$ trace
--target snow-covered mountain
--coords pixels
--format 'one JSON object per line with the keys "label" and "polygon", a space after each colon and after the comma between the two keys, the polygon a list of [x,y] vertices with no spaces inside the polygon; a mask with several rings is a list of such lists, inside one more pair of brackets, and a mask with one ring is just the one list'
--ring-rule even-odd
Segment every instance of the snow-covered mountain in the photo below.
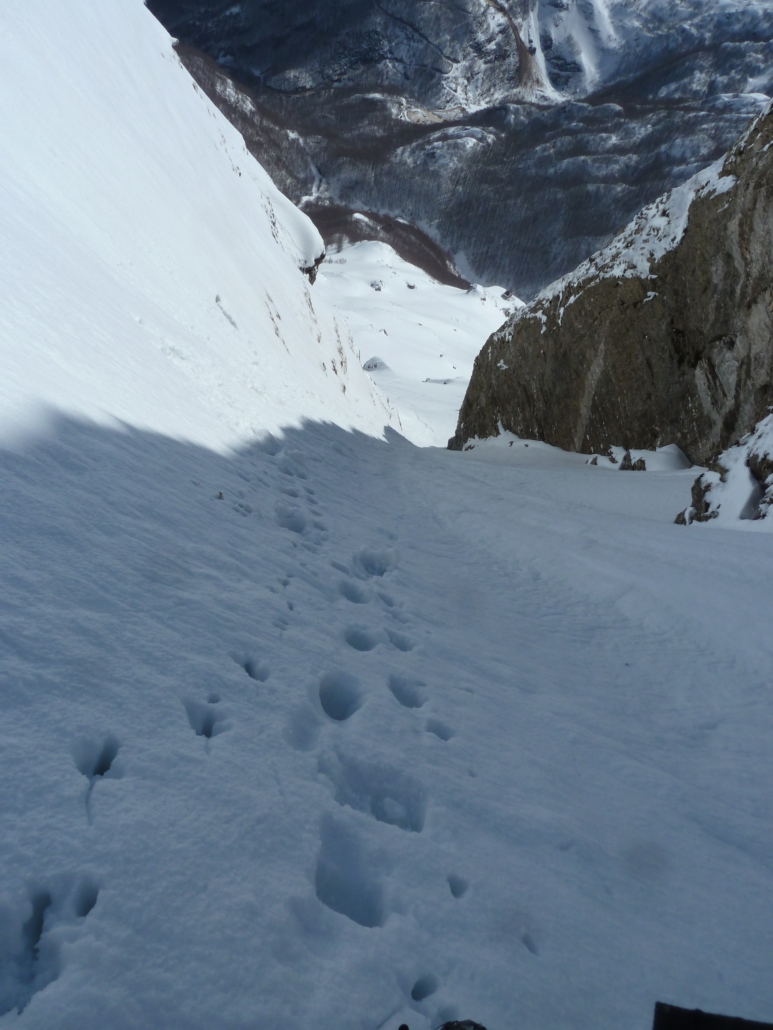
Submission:
{"label": "snow-covered mountain", "polygon": [[[402,0],[358,0],[273,3],[269,0],[233,4],[226,0],[154,0],[149,6],[185,40],[209,53],[221,63],[278,92],[291,93],[332,87],[358,90],[365,86],[399,96],[424,108],[470,111],[539,96],[545,99],[582,98],[612,84],[659,74],[661,95],[665,98],[670,83],[682,95],[705,96],[706,90],[739,93],[759,91],[771,82],[766,60],[772,17],[768,5],[760,0],[506,0],[469,0],[463,5],[446,0],[424,5]],[[707,84],[707,72],[717,81]]]}
{"label": "snow-covered mountain", "polygon": [[635,476],[508,434],[463,453],[415,446],[394,428],[431,440],[449,417],[455,374],[513,299],[492,290],[440,287],[379,243],[342,248],[320,263],[314,286],[299,269],[320,257],[318,235],[276,192],[236,135],[178,65],[170,40],[137,0],[33,0],[0,10],[0,100],[5,119],[0,168],[0,398],[0,1028],[12,1030],[288,1030],[432,1029],[451,1017],[473,1017],[492,1030],[646,1030],[655,999],[765,1020],[773,1007],[770,930],[773,923],[770,594],[773,534],[686,531],[671,524],[695,480],[672,447],[648,458],[648,472]]}
{"label": "snow-covered mountain", "polygon": [[586,97],[611,86],[634,85],[640,95],[662,100],[691,98],[697,100],[720,94],[743,95],[769,91],[771,79],[770,62],[771,10],[764,0],[574,0],[531,0],[532,19],[536,22],[540,48],[552,83],[564,93],[577,97]]}
{"label": "snow-covered mountain", "polygon": [[[452,254],[469,280],[502,284],[526,299],[600,248],[647,203],[721,156],[772,92],[773,15],[769,3],[746,0],[527,0],[414,3],[409,0],[331,2],[233,3],[228,0],[151,0],[151,7],[177,37],[206,52],[251,90],[253,146],[281,189],[310,210],[329,204],[402,216],[426,230]],[[201,80],[212,78],[189,54],[186,63]],[[223,78],[222,97],[232,89]]]}

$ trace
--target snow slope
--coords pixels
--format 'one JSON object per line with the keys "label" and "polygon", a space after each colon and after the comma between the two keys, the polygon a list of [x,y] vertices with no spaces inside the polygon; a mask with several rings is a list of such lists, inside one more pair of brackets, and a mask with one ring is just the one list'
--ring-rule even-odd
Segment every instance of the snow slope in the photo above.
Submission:
{"label": "snow slope", "polygon": [[400,259],[391,247],[379,242],[363,242],[329,254],[321,266],[315,290],[349,326],[358,357],[398,414],[400,432],[418,446],[444,446],[453,433],[474,361],[486,340],[522,302],[495,287],[485,288],[477,285],[466,291],[437,283],[428,274]]}
{"label": "snow slope", "polygon": [[0,428],[28,427],[49,406],[101,419],[109,417],[219,447],[306,417],[331,419],[379,433],[391,416],[354,361],[345,329],[319,304],[299,267],[310,266],[323,249],[317,230],[276,189],[245,148],[242,139],[194,85],[174,54],[169,36],[138,0],[96,5],[80,0],[64,5],[45,0],[5,5],[0,15],[0,88],[3,110],[3,145],[0,151],[0,292],[3,298]]}
{"label": "snow slope", "polygon": [[613,474],[552,451],[533,460],[524,444],[501,455],[458,454],[311,425],[229,457],[150,433],[63,423],[20,453],[1,452],[3,725],[0,857],[0,1026],[23,1028],[374,1028],[428,1030],[452,1014],[477,1018],[489,1028],[649,1028],[655,999],[766,1020],[773,1007],[773,866],[770,590],[773,556],[770,535],[687,533],[670,522],[687,497],[694,473]]}

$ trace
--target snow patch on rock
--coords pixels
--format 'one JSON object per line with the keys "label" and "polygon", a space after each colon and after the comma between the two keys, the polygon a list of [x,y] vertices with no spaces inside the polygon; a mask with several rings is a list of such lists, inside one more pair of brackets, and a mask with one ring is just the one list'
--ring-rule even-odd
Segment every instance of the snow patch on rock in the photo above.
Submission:
{"label": "snow patch on rock", "polygon": [[[651,277],[651,267],[666,254],[678,246],[686,231],[691,205],[698,198],[724,194],[736,185],[736,176],[722,174],[727,158],[723,157],[682,184],[643,209],[623,231],[605,248],[593,255],[574,270],[543,290],[532,303],[515,311],[511,321],[516,321],[523,316],[545,319],[544,308],[554,297],[567,295],[565,305],[572,304],[587,286],[600,279],[615,278]],[[653,291],[647,296],[648,301],[658,295]]]}
{"label": "snow patch on rock", "polygon": [[773,413],[761,421],[754,430],[735,445],[724,451],[714,463],[696,479],[692,491],[692,504],[677,516],[677,523],[685,525],[710,522],[734,528],[761,528],[773,533],[773,519],[770,515],[773,504]]}

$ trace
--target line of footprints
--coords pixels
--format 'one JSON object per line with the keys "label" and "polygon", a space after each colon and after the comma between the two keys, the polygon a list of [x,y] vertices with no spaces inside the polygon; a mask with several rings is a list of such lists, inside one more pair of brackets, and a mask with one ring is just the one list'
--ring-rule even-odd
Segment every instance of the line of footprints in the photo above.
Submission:
{"label": "line of footprints", "polygon": [[[53,891],[43,887],[30,890],[31,915],[20,928],[23,948],[14,961],[20,975],[0,997],[0,1016],[14,1008],[21,1013],[33,995],[57,978],[59,967],[53,947],[41,947],[51,928],[63,922],[83,922],[96,904],[99,888],[90,878],[62,881]],[[382,927],[388,915],[385,894],[371,856],[367,855],[352,829],[329,816],[322,819],[320,847],[315,872],[315,895],[325,906],[365,927]],[[383,762],[366,763],[331,751],[318,755],[318,771],[330,781],[337,803],[371,814],[374,819],[409,832],[421,833],[427,811],[427,793],[416,778]],[[275,524],[293,535],[293,544],[318,555],[329,538],[314,491],[305,481],[308,477],[303,456],[297,452],[285,453],[278,441],[270,441],[265,451],[276,470],[282,499],[275,504]],[[368,604],[373,598],[372,582],[379,583],[375,593],[397,624],[404,625],[405,616],[385,587],[386,578],[397,568],[397,552],[392,548],[363,547],[354,556],[350,565],[332,560],[332,567],[344,576],[338,583],[338,594],[355,606]],[[121,745],[115,736],[80,740],[72,750],[75,766],[88,782],[84,796],[87,821],[92,822],[91,797],[96,784],[105,777],[121,775],[113,767]],[[346,723],[364,703],[365,693],[355,675],[336,670],[320,677],[317,694],[321,712],[335,723]],[[210,693],[205,701],[186,698],[182,703],[191,729],[207,743],[229,727],[218,693]],[[416,646],[404,629],[373,630],[354,623],[344,630],[344,642],[356,652],[371,652],[381,643],[407,655]],[[287,744],[300,751],[313,750],[322,724],[315,706],[305,701],[290,715],[284,734]],[[406,709],[420,709],[427,701],[424,682],[401,674],[392,674],[386,684],[396,700]],[[414,1002],[421,1002],[439,990],[439,980],[427,972],[416,980],[409,993]],[[260,659],[239,656],[235,659],[254,682],[268,681],[271,669]],[[454,732],[437,718],[428,718],[424,728],[442,741],[450,740]],[[454,873],[447,878],[452,898],[461,899],[468,890],[468,881]],[[256,512],[241,490],[231,509],[246,518]],[[284,632],[295,604],[287,599],[285,611],[275,617],[274,626]],[[241,474],[243,479],[271,487],[263,476]],[[290,575],[278,579],[281,588],[291,585]],[[225,501],[222,491],[214,498]]]}
{"label": "line of footprints", "polygon": [[[382,927],[389,916],[386,894],[379,877],[378,861],[368,854],[351,825],[328,815],[321,820],[320,843],[315,872],[315,895],[325,906],[366,928]],[[429,798],[421,781],[384,761],[364,761],[334,750],[317,754],[317,769],[331,784],[335,801],[407,832],[421,833],[424,826]],[[405,629],[406,617],[386,586],[399,561],[394,547],[363,547],[354,554],[350,563],[331,561],[332,568],[343,575],[337,586],[338,594],[353,606],[366,606],[377,598],[399,628],[374,629],[354,622],[343,630],[343,641],[356,652],[368,653],[382,644],[406,655],[416,646]],[[318,708],[334,723],[345,724],[362,706],[367,696],[358,677],[339,669],[320,676],[313,703],[306,699],[292,712],[285,728],[285,741],[295,749],[306,752],[313,751],[322,725]],[[299,502],[303,493],[314,514],[284,501],[277,505],[277,524],[299,538],[300,546],[319,554],[327,540],[327,531],[313,491],[306,483],[281,487],[283,494]],[[407,709],[420,710],[427,701],[426,685],[420,680],[405,674],[392,673],[385,684],[398,703]],[[420,1003],[434,994],[441,987],[437,976],[426,971],[415,980],[409,991],[412,1002]],[[281,455],[278,468],[285,478],[307,480],[307,474],[301,454]],[[454,732],[438,718],[429,717],[424,729],[446,743]],[[453,873],[446,878],[452,898],[462,899],[470,886],[466,879]],[[244,663],[247,674],[259,679],[268,671],[257,663]],[[288,627],[290,616],[281,612],[274,623],[281,631]],[[286,589],[292,580],[287,575],[278,581]],[[287,601],[287,611],[294,611],[293,602]]]}
{"label": "line of footprints", "polygon": [[[0,1018],[14,1009],[21,1015],[33,996],[57,979],[61,967],[60,946],[62,928],[75,930],[83,924],[97,903],[100,887],[91,875],[77,876],[66,874],[45,883],[28,882],[26,906],[11,905],[6,913],[4,931],[8,942],[16,942],[15,952],[5,955],[0,982]],[[91,823],[91,796],[96,783],[111,772],[120,745],[115,736],[109,735],[103,739],[82,739],[73,747],[72,755],[76,768],[86,779],[85,805],[87,818]]]}

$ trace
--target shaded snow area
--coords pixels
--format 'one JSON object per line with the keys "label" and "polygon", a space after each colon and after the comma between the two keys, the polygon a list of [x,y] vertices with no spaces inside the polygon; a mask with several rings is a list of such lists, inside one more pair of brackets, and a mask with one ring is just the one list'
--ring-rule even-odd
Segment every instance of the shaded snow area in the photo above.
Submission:
{"label": "shaded snow area", "polygon": [[439,284],[426,273],[401,259],[390,246],[379,242],[362,242],[329,254],[321,266],[315,290],[349,326],[359,359],[398,414],[400,433],[419,446],[444,446],[455,430],[458,413],[468,385],[474,360],[490,334],[499,328],[512,311],[522,306],[522,302],[500,288],[474,285],[467,291]]}
{"label": "shaded snow area", "polygon": [[447,291],[376,244],[350,248],[325,263],[314,288],[298,269],[320,255],[316,232],[279,194],[179,66],[167,37],[137,0],[38,2],[0,12],[0,86],[5,116],[0,181],[2,335],[0,339],[0,677],[3,718],[0,757],[0,1027],[24,1030],[398,1030],[428,1030],[458,1014],[496,1030],[646,1030],[655,999],[763,1020],[773,1011],[773,809],[771,802],[773,536],[686,532],[671,521],[688,502],[694,475],[671,449],[644,455],[648,475],[610,475],[613,464],[503,435],[463,453],[413,445],[444,439],[476,349],[506,313],[501,291]]}
{"label": "shaded snow area", "polygon": [[770,588],[773,558],[767,535],[687,533],[670,522],[689,492],[690,472],[613,475],[551,450],[535,461],[526,446],[460,454],[311,425],[228,457],[151,433],[60,421],[46,437],[0,456],[2,481],[3,833],[0,839],[0,1026],[38,1028],[365,1028],[432,1028],[450,1015],[473,1016],[488,1027],[648,1028],[655,999],[765,1019],[773,1006],[770,967],[773,919]]}
{"label": "shaded snow area", "polygon": [[695,482],[692,491],[692,504],[681,513],[680,520],[689,525],[695,523],[712,523],[718,526],[746,530],[773,531],[773,520],[769,517],[773,502],[773,413],[763,420],[737,444],[723,452],[712,467],[701,474]]}
{"label": "shaded snow area", "polygon": [[137,0],[100,5],[78,0],[62,5],[49,0],[32,0],[0,14],[0,97],[3,109],[3,144],[0,150],[0,290],[3,298],[0,427],[9,430],[36,423],[48,405],[100,419],[110,417],[221,448],[262,431],[312,416],[379,432],[391,416],[354,359],[346,329],[319,301],[299,268],[311,266],[324,248],[316,229],[276,189],[245,148],[241,137],[196,87],[173,52],[169,36]]}

